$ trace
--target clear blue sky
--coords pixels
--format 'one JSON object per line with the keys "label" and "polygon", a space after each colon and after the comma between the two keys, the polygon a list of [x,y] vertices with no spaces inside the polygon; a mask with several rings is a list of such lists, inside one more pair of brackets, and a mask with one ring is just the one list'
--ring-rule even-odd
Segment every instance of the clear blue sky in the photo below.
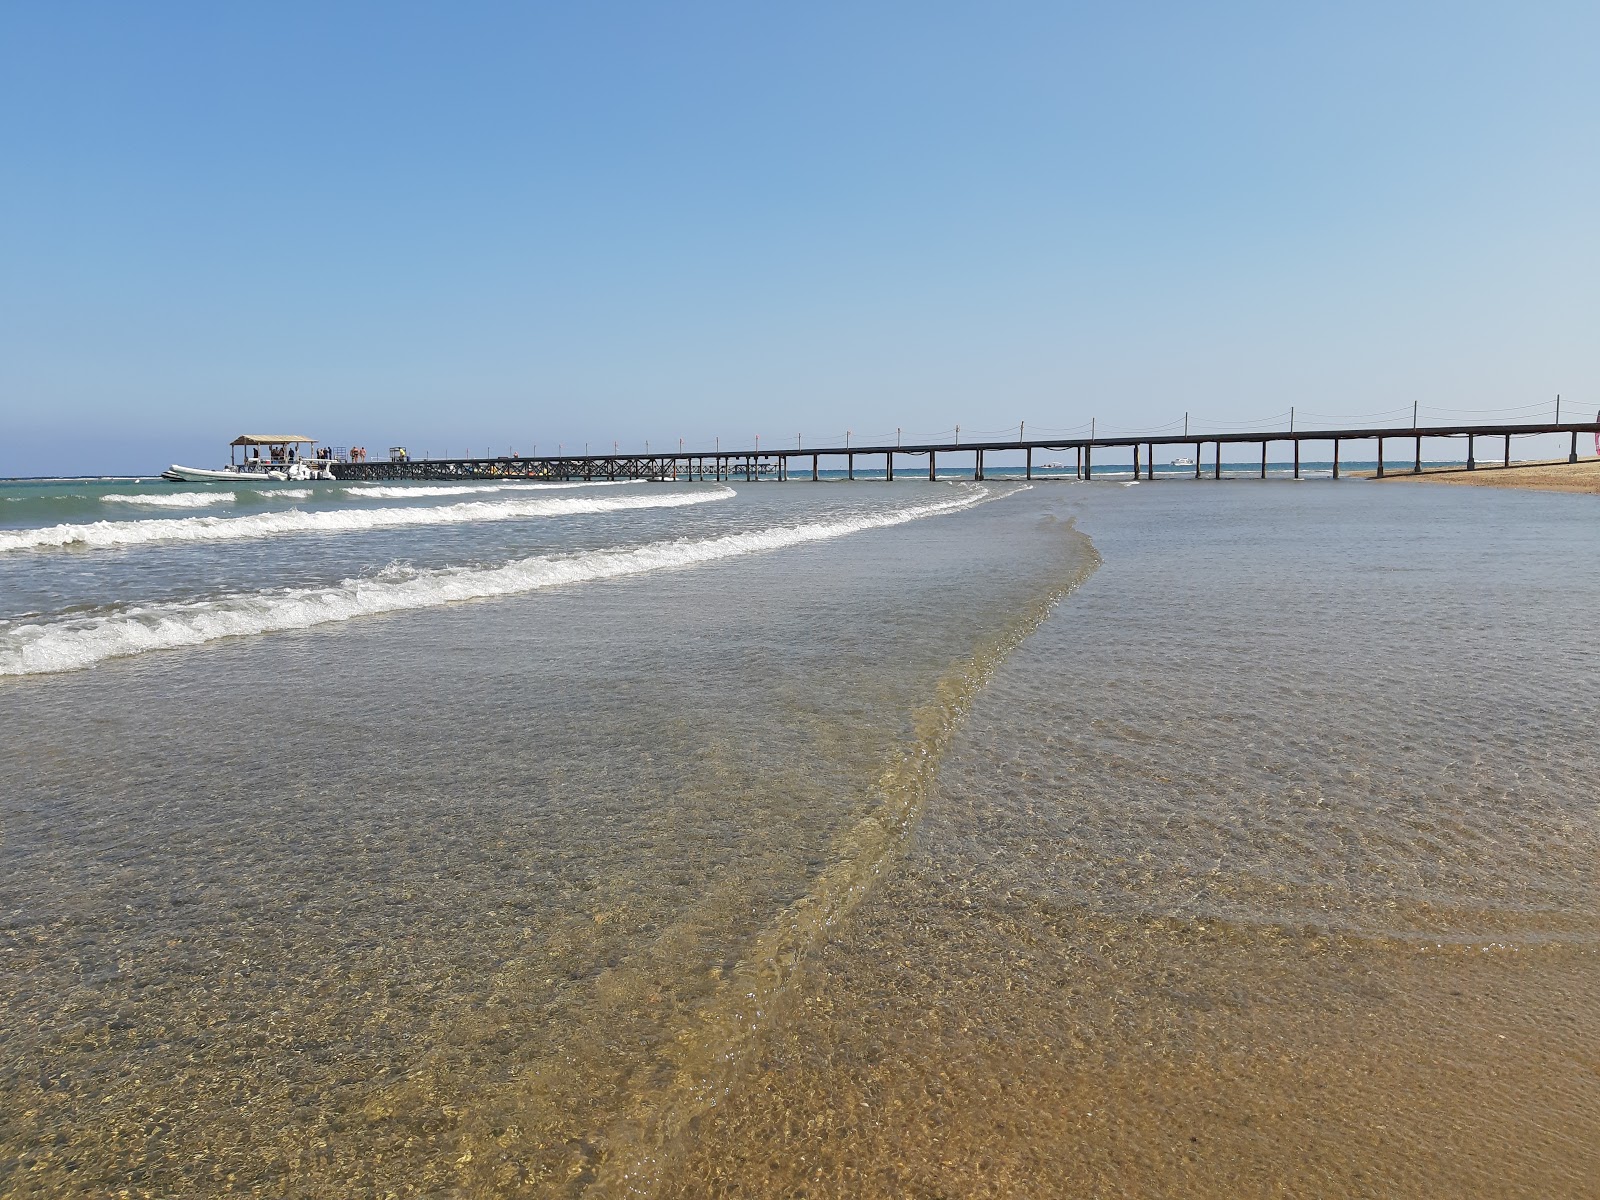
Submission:
{"label": "clear blue sky", "polygon": [[0,6],[0,474],[157,469],[171,460],[213,462],[238,431],[287,428],[338,443],[445,450],[700,443],[966,430],[1147,427],[1193,412],[1216,421],[1256,421],[1281,412],[1362,414],[1409,406],[1499,410],[1566,397],[1574,409],[1600,410],[1599,9],[1593,3],[655,4],[13,2]]}

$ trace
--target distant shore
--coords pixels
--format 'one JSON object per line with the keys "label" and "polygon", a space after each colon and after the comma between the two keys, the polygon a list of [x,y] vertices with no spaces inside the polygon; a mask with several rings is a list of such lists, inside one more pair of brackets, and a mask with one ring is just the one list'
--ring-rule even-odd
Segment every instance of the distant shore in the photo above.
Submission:
{"label": "distant shore", "polygon": [[[1600,494],[1600,459],[1586,459],[1574,464],[1562,459],[1531,463],[1515,463],[1509,467],[1481,464],[1471,472],[1463,466],[1425,467],[1421,475],[1391,468],[1384,481],[1406,480],[1557,492]],[[1366,471],[1360,473],[1370,479],[1376,472]]]}

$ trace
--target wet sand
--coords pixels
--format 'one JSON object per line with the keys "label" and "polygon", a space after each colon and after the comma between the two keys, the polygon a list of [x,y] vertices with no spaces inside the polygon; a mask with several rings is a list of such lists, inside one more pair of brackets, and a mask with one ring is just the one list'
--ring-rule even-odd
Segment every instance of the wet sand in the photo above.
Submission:
{"label": "wet sand", "polygon": [[[1515,463],[1510,467],[1480,465],[1470,472],[1464,467],[1425,467],[1421,476],[1409,473],[1391,473],[1384,480],[1408,480],[1541,491],[1592,494],[1600,494],[1600,458],[1571,464],[1563,460],[1523,464]],[[1372,472],[1363,472],[1368,478],[1374,477]]]}

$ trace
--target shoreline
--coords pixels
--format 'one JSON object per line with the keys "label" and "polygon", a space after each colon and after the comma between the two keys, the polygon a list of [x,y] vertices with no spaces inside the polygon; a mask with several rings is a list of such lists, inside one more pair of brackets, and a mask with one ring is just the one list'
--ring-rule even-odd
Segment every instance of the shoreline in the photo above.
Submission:
{"label": "shoreline", "polygon": [[[1382,477],[1382,482],[1409,481],[1541,491],[1600,495],[1600,459],[1583,459],[1576,463],[1561,459],[1502,465],[1480,465],[1470,471],[1464,466],[1425,467],[1421,474],[1392,472]],[[1361,471],[1360,477],[1377,480],[1376,471]]]}

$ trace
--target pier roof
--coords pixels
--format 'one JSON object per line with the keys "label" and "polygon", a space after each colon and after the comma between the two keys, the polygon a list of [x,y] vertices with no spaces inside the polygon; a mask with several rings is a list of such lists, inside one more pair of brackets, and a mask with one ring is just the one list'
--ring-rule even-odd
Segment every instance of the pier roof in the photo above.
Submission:
{"label": "pier roof", "polygon": [[293,443],[314,443],[315,439],[298,435],[240,435],[229,444],[233,446],[278,445]]}

